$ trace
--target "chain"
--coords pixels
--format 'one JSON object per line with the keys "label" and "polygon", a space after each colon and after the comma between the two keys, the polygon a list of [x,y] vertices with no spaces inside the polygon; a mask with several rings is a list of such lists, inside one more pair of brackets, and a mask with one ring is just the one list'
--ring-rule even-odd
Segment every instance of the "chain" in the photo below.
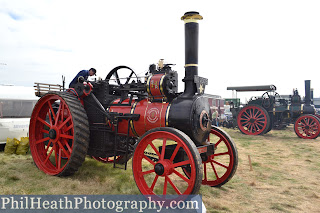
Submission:
{"label": "chain", "polygon": [[153,156],[157,156],[158,157],[158,155],[154,153],[146,152],[143,153],[146,155],[152,155],[150,156],[146,156],[154,162],[158,162],[159,160],[159,158],[152,157]]}

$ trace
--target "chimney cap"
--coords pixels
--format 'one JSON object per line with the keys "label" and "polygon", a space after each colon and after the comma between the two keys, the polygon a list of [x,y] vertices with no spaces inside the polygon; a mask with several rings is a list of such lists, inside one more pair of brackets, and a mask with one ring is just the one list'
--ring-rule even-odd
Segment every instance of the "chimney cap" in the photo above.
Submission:
{"label": "chimney cap", "polygon": [[185,15],[181,17],[181,20],[201,20],[204,18],[198,13],[200,12],[193,11],[189,11],[191,12],[187,12],[184,14]]}

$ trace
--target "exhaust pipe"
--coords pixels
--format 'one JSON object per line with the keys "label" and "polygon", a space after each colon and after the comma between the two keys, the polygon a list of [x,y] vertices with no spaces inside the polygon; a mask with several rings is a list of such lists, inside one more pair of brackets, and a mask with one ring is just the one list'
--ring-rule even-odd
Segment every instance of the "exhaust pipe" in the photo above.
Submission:
{"label": "exhaust pipe", "polygon": [[305,80],[305,105],[309,105],[307,106],[311,105],[311,93],[310,84],[310,80]]}
{"label": "exhaust pipe", "polygon": [[185,24],[185,77],[183,80],[185,83],[184,93],[180,96],[185,97],[192,97],[197,91],[197,87],[194,81],[194,76],[198,75],[198,44],[199,26],[198,21],[203,19],[203,17],[197,12],[192,11],[190,12],[186,12],[181,18],[181,20],[183,20]]}

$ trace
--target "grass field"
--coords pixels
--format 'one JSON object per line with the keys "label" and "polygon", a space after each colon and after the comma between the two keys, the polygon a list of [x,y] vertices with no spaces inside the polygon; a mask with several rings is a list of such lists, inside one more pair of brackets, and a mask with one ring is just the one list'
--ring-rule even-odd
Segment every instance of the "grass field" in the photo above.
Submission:
{"label": "grass field", "polygon": [[[201,186],[200,192],[208,212],[320,212],[320,138],[313,140],[304,140],[297,137],[291,126],[285,130],[280,131],[274,130],[263,136],[249,136],[241,134],[238,130],[225,129],[234,140],[238,148],[239,160],[238,170],[233,178],[221,188],[213,188],[206,186]],[[98,162],[88,157],[78,172],[71,177],[61,178],[50,176],[37,169],[30,154],[25,156],[6,155],[1,151],[0,156],[0,194],[118,194],[140,194],[133,177],[130,160],[127,170],[113,169],[113,165]],[[249,156],[251,160],[251,167],[249,161]]]}

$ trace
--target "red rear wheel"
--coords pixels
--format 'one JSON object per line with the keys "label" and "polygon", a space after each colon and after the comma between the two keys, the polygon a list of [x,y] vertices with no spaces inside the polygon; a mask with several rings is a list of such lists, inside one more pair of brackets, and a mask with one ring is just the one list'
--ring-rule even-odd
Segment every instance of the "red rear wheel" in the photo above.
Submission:
{"label": "red rear wheel", "polygon": [[[198,151],[194,144],[188,136],[179,130],[172,128],[165,127],[163,128],[156,128],[149,131],[142,136],[136,147],[133,158],[133,173],[137,186],[142,194],[147,195],[185,195],[198,193],[201,185],[202,173],[201,159]],[[185,175],[182,169],[186,167],[190,168],[190,177]]]}
{"label": "red rear wheel", "polygon": [[50,93],[45,95],[39,100],[35,106],[31,116],[29,132],[30,144],[30,149],[35,163],[39,169],[50,175],[66,176],[75,173],[81,165],[85,158],[88,147],[89,139],[89,132],[87,116],[84,109],[79,100],[69,93]]}
{"label": "red rear wheel", "polygon": [[320,123],[319,119],[315,116],[310,114],[306,115],[301,115],[296,121],[294,125],[294,129],[297,136],[301,138],[308,139],[314,139],[318,137],[319,136],[320,128]]}
{"label": "red rear wheel", "polygon": [[237,122],[239,130],[243,133],[249,135],[258,135],[266,133],[266,132],[269,128],[270,123],[270,119],[268,114],[266,110],[260,106],[256,105],[248,105],[243,108],[240,111],[237,117]]}

